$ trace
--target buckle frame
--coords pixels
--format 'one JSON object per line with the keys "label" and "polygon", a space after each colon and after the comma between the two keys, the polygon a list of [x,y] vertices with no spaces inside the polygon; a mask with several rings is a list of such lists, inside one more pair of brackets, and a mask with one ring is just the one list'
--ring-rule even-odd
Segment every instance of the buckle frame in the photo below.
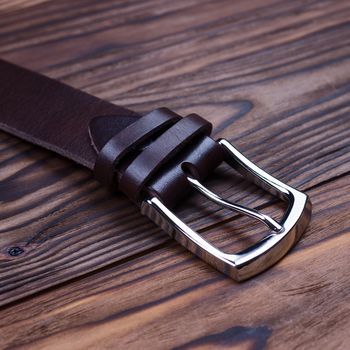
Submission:
{"label": "buckle frame", "polygon": [[271,229],[271,233],[250,247],[236,254],[225,253],[211,244],[181,220],[156,197],[144,200],[141,205],[141,213],[148,217],[182,245],[218,270],[237,281],[242,281],[254,276],[270,267],[283,257],[297,242],[307,227],[311,217],[311,201],[307,195],[281,182],[258,167],[243,155],[226,139],[221,139],[217,141],[224,149],[228,156],[226,162],[244,176],[260,187],[289,204],[285,214],[279,224],[267,216],[251,209],[225,201],[220,197],[207,189],[197,180],[188,175],[191,185],[206,197],[224,207],[240,212],[263,222]]}

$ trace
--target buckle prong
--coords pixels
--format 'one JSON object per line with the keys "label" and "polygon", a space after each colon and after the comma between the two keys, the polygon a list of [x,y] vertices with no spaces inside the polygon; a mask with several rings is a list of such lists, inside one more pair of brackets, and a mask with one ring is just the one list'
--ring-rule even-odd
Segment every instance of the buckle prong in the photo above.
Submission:
{"label": "buckle prong", "polygon": [[269,216],[258,211],[238,204],[232,203],[224,199],[211,191],[196,179],[188,175],[187,178],[193,188],[194,188],[207,198],[221,206],[240,213],[255,219],[261,222],[267,226],[271,230],[278,232],[282,230],[282,226]]}
{"label": "buckle prong", "polygon": [[222,139],[217,142],[222,146],[227,154],[227,163],[246,177],[256,184],[289,204],[286,213],[279,224],[270,217],[255,210],[226,201],[208,189],[192,176],[188,176],[189,183],[207,198],[222,206],[249,216],[262,222],[271,229],[271,233],[249,248],[235,254],[228,254],[218,249],[190,228],[171,211],[156,197],[144,200],[141,206],[141,213],[147,216],[189,250],[219,270],[237,281],[241,281],[251,277],[267,269],[283,257],[299,239],[305,230],[310,220],[311,214],[311,203],[307,195],[281,182],[259,168],[245,157],[230,143],[226,139]]}

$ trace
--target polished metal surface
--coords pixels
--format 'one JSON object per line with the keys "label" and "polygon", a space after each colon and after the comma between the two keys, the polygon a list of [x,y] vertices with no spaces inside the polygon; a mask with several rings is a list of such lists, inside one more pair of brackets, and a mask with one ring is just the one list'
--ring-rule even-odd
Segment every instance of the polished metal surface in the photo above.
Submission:
{"label": "polished metal surface", "polygon": [[311,215],[311,203],[307,195],[279,181],[259,168],[240,153],[226,139],[220,139],[219,144],[224,148],[228,155],[227,162],[243,175],[262,188],[281,199],[288,202],[288,208],[280,223],[265,215],[255,210],[228,202],[209,190],[197,180],[188,175],[191,185],[211,200],[225,207],[239,212],[261,221],[271,229],[270,234],[249,248],[236,254],[228,254],[216,248],[188,226],[171,211],[156,197],[145,200],[141,206],[141,212],[152,220],[185,247],[220,271],[237,281],[241,281],[251,277],[265,270],[282,258],[299,239],[309,223]]}
{"label": "polished metal surface", "polygon": [[190,176],[187,176],[187,179],[194,188],[201,193],[207,198],[212,201],[228,209],[233,210],[250,217],[258,220],[266,225],[270,229],[276,232],[282,231],[282,226],[273,219],[266,215],[256,210],[252,209],[236,204],[230,202],[222,198],[208,189],[196,179]]}

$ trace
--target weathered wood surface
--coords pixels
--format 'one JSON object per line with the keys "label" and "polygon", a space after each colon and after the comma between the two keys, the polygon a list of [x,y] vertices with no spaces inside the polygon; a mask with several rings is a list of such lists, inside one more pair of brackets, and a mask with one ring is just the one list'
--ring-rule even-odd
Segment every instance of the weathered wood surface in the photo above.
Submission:
{"label": "weathered wood surface", "polygon": [[[210,267],[174,243],[151,253],[123,264],[114,266],[10,307],[4,310],[0,322],[4,336],[3,345],[17,347],[24,345],[32,349],[61,348],[83,349],[90,348],[171,348],[232,347],[240,345],[243,349],[262,348],[267,344],[272,348],[285,349],[301,348],[306,349],[346,349],[350,339],[348,329],[350,318],[350,294],[346,288],[350,283],[350,275],[341,267],[348,265],[349,222],[344,222],[344,215],[350,204],[350,183],[344,177],[310,191],[315,204],[314,219],[309,231],[291,254],[268,272],[242,284],[238,284],[218,273],[214,273]],[[259,228],[252,229],[249,220],[241,218],[235,221],[235,227],[239,227],[243,235],[257,232]],[[325,194],[331,194],[335,198],[324,201]]]}
{"label": "weathered wood surface", "polygon": [[[0,134],[0,304],[10,304],[1,311],[1,343],[3,347],[25,344],[34,348],[58,346],[61,340],[65,348],[154,346],[165,347],[246,346],[288,348],[345,348],[349,340],[349,259],[346,253],[349,247],[350,97],[350,3],[346,1],[118,1],[28,1],[0,2],[0,57],[36,70],[103,98],[142,112],[165,105],[181,113],[197,112],[213,122],[216,136],[229,138],[251,159],[282,180],[309,192],[314,203],[314,215],[312,225],[294,252],[270,271],[240,286],[222,276],[173,243],[121,196],[111,196],[92,179],[90,173],[72,163],[4,134]],[[250,221],[206,203],[194,196],[181,210],[181,217],[219,246],[233,250],[254,240],[262,233],[261,228]],[[264,210],[278,216],[282,209],[271,205],[275,200],[236,178],[230,178],[227,168],[223,167],[216,178],[209,181],[210,186],[226,197]],[[16,256],[8,255],[11,247],[20,247],[24,252]]]}

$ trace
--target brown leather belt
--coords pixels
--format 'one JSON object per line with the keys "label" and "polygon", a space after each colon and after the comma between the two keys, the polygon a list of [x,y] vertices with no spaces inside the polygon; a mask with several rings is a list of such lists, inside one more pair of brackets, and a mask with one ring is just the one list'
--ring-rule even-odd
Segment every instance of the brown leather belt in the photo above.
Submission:
{"label": "brown leather belt", "polygon": [[[1,102],[0,129],[35,144],[51,150],[93,170],[96,179],[113,190],[121,191],[140,207],[143,214],[149,217],[183,245],[219,270],[237,280],[244,280],[266,269],[280,259],[298,240],[308,224],[311,213],[311,203],[306,195],[280,182],[254,165],[225,140],[214,141],[210,136],[212,127],[209,122],[194,113],[183,117],[166,108],[159,108],[143,116],[126,109],[104,101],[52,79],[0,60],[0,96]],[[235,254],[227,254],[217,249],[181,221],[170,209],[186,197],[193,187],[209,199],[225,207],[242,213],[261,221],[271,229],[270,235],[243,252]],[[205,187],[202,182],[224,161],[228,163],[268,191],[289,203],[287,213],[280,223],[257,211],[227,201]]]}

